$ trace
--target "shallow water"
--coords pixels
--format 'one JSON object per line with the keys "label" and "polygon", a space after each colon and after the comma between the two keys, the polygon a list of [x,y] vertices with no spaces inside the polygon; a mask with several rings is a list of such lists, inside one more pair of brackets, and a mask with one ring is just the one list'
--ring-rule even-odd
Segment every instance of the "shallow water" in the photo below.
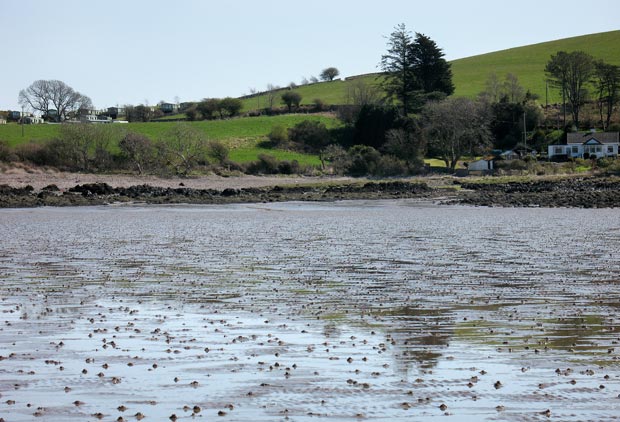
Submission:
{"label": "shallow water", "polygon": [[32,421],[37,415],[48,421],[95,420],[167,420],[173,413],[181,420],[406,420],[616,420],[620,414],[620,229],[617,210],[537,209],[496,209],[434,206],[414,201],[261,204],[218,206],[48,208],[0,211],[0,416],[7,421]]}

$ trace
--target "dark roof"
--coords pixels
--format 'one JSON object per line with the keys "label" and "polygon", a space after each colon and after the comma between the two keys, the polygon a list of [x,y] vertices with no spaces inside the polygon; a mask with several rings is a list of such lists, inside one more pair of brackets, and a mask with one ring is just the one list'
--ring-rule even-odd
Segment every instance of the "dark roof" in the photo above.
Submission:
{"label": "dark roof", "polygon": [[587,142],[592,139],[594,139],[603,144],[615,143],[619,143],[619,132],[598,132],[594,133],[590,132],[584,133],[567,133],[567,144],[583,144]]}

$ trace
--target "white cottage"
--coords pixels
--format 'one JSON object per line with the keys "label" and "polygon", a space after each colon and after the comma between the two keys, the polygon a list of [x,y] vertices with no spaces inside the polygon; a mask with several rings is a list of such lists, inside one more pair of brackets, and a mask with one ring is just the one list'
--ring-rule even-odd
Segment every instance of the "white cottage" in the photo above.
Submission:
{"label": "white cottage", "polygon": [[550,159],[563,157],[568,158],[591,158],[616,157],[618,154],[620,141],[618,132],[602,132],[598,133],[593,131],[585,133],[567,133],[567,143],[564,145],[550,145],[548,148],[548,156]]}

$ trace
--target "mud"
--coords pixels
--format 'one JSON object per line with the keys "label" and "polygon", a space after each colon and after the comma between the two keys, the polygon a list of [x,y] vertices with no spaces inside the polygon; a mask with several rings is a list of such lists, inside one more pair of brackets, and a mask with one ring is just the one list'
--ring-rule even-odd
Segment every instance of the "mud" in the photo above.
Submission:
{"label": "mud", "polygon": [[620,319],[616,314],[620,306],[620,227],[615,210],[473,208],[453,206],[430,206],[416,200],[192,206],[148,206],[11,209],[0,210],[0,324],[0,417],[7,421],[162,420],[430,420],[613,420],[620,412]]}

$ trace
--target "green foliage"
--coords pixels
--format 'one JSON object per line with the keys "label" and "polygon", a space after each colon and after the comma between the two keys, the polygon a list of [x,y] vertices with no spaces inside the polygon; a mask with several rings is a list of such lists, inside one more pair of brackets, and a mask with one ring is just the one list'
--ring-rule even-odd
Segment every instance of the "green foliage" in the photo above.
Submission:
{"label": "green foliage", "polygon": [[313,151],[317,151],[330,143],[330,138],[328,129],[323,123],[316,121],[304,120],[289,130],[288,135],[289,140],[297,144],[302,150]]}
{"label": "green foliage", "polygon": [[281,95],[282,102],[288,107],[288,111],[291,112],[293,107],[299,107],[301,100],[301,96],[298,92],[290,90],[291,91],[287,91]]}
{"label": "green foliage", "polygon": [[280,125],[274,125],[268,135],[268,138],[274,146],[278,147],[282,147],[287,145],[288,139],[288,130],[284,126]]}
{"label": "green foliage", "polygon": [[221,166],[227,161],[230,154],[230,150],[228,146],[224,142],[215,140],[217,141],[212,141],[208,142],[207,147],[207,155],[217,161]]}
{"label": "green foliage", "polygon": [[450,64],[445,60],[443,51],[438,47],[436,43],[424,34],[416,33],[416,37],[409,47],[409,52],[411,59],[417,89],[427,94],[435,92],[439,92],[448,96],[454,93],[455,88],[452,79],[452,73]]}
{"label": "green foliage", "polygon": [[326,81],[332,81],[339,75],[339,71],[337,68],[333,67],[328,67],[321,72],[320,75],[321,80]]}
{"label": "green foliage", "polygon": [[227,97],[219,101],[219,109],[224,111],[228,116],[233,117],[237,116],[243,105],[240,99],[235,98]]}
{"label": "green foliage", "polygon": [[348,152],[348,158],[349,162],[347,172],[350,175],[356,177],[376,174],[379,163],[381,159],[381,154],[372,147],[364,145],[354,145]]}
{"label": "green foliage", "polygon": [[372,146],[377,149],[382,148],[386,141],[386,135],[388,131],[401,127],[402,123],[399,111],[395,107],[389,106],[384,106],[366,105],[361,107],[355,122],[353,136],[353,144]]}

